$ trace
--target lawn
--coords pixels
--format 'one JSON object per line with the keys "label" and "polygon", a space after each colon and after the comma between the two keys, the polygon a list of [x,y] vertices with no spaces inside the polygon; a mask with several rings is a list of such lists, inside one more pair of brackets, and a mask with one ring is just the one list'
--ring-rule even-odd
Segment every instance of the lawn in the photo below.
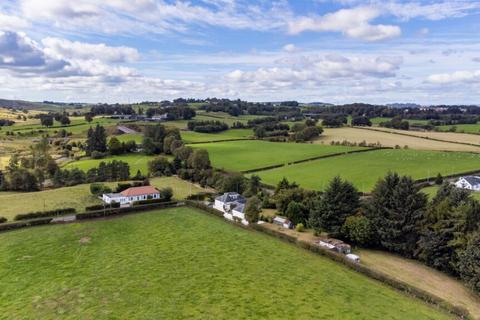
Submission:
{"label": "lawn", "polygon": [[217,133],[202,133],[191,131],[181,131],[181,136],[183,141],[187,143],[193,143],[214,141],[239,139],[252,137],[253,133],[251,129],[232,129]]}
{"label": "lawn", "polygon": [[234,171],[242,171],[260,168],[268,166],[286,164],[290,162],[326,155],[362,149],[358,147],[351,147],[298,143],[289,143],[271,142],[256,140],[250,141],[235,141],[200,144],[193,144],[192,147],[206,149],[209,153],[210,159],[214,167]]}
{"label": "lawn", "polygon": [[115,156],[111,156],[101,159],[85,159],[68,163],[63,167],[67,169],[78,168],[84,171],[87,171],[92,168],[97,167],[102,161],[107,163],[114,160],[118,160],[123,161],[128,163],[130,167],[130,174],[135,175],[139,169],[143,174],[148,174],[148,161],[149,161],[155,158],[155,156],[149,156],[139,153],[135,153],[133,154],[128,154]]}
{"label": "lawn", "polygon": [[352,182],[359,190],[367,192],[371,191],[378,179],[382,178],[388,171],[394,171],[404,175],[409,175],[416,179],[431,177],[440,173],[444,176],[473,170],[480,170],[480,154],[457,152],[418,151],[413,150],[379,150],[368,152],[352,154],[317,160],[255,173],[260,176],[265,183],[274,185],[284,177],[296,182],[306,188],[316,190],[323,190],[331,179],[337,175]]}
{"label": "lawn", "polygon": [[[0,192],[0,216],[6,217],[9,220],[13,220],[14,216],[18,214],[39,211],[52,210],[52,209],[72,207],[81,213],[87,205],[101,204],[101,200],[91,194],[89,184],[76,185],[77,186],[54,189],[36,192],[21,193],[17,192]],[[213,191],[209,189],[200,188],[200,186],[173,176],[171,177],[158,177],[150,179],[150,184],[158,188],[172,187],[174,198],[180,200],[185,199],[188,195],[202,192]],[[117,186],[117,182],[105,183],[113,189]]]}
{"label": "lawn", "polygon": [[0,306],[3,318],[10,319],[260,319],[448,319],[447,315],[416,300],[327,259],[259,233],[246,231],[215,218],[188,208],[176,208],[132,215],[114,219],[56,226],[46,226],[0,234],[0,276],[2,283]]}
{"label": "lawn", "polygon": [[121,142],[135,141],[137,144],[141,144],[143,140],[143,134],[141,133],[134,133],[130,134],[124,134],[112,136],[109,136],[107,139],[109,142],[110,138],[115,137]]}

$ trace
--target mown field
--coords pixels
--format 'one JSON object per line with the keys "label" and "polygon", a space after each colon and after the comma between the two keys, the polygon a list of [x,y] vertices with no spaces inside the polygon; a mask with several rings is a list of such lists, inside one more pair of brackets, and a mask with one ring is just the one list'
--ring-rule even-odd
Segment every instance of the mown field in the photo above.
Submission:
{"label": "mown field", "polygon": [[440,173],[444,176],[473,170],[480,170],[480,154],[457,152],[418,151],[398,149],[399,150],[379,150],[352,154],[317,160],[270,170],[257,172],[265,183],[274,185],[284,177],[296,182],[307,189],[323,190],[331,179],[337,175],[352,182],[360,191],[370,192],[377,181],[389,171],[393,171],[403,175],[408,175],[416,179],[431,177]]}
{"label": "mown field", "polygon": [[[90,205],[101,204],[101,200],[90,194],[90,184],[80,185],[36,192],[18,193],[20,192],[0,192],[0,215],[11,221],[15,215],[29,212],[51,210],[61,208],[73,207],[79,212],[83,212],[85,207]],[[202,188],[198,185],[193,184],[187,181],[174,177],[159,177],[150,179],[151,185],[160,188],[170,187],[172,188],[175,199],[185,199],[188,195],[212,190]],[[111,183],[103,183],[113,188],[118,185],[116,181]]]}
{"label": "mown field", "polygon": [[362,149],[359,147],[351,147],[296,143],[282,143],[255,140],[251,141],[233,141],[213,143],[197,144],[191,145],[192,147],[206,149],[209,153],[210,159],[214,167],[234,171],[244,171],[274,165],[280,165],[295,161],[332,154],[352,151]]}
{"label": "mown field", "polygon": [[[364,141],[368,143],[379,143],[383,146],[388,147],[393,147],[398,146],[402,147],[407,146],[411,149],[424,150],[457,151],[480,152],[480,138],[473,135],[433,132],[402,131],[383,128],[375,128],[379,130],[372,130],[348,127],[340,128],[325,128],[323,134],[314,142],[328,144],[333,141],[338,142],[346,141],[351,142],[360,143]],[[474,146],[459,144],[459,142],[479,143],[479,146]],[[437,141],[423,138],[428,137],[449,141],[452,142]],[[408,134],[413,136],[405,136],[404,134]],[[399,132],[402,134],[396,134]]]}
{"label": "mown field", "polygon": [[3,318],[11,319],[205,319],[449,319],[446,314],[331,261],[259,233],[249,232],[188,208],[178,208],[121,217],[117,219],[28,229],[0,234],[0,275],[2,282],[0,305]]}
{"label": "mown field", "polygon": [[156,156],[149,156],[142,154],[136,153],[122,155],[106,157],[102,159],[85,159],[68,163],[63,167],[67,169],[78,168],[86,172],[90,169],[98,166],[102,161],[106,163],[116,160],[123,161],[128,163],[130,167],[130,174],[135,175],[139,169],[143,174],[148,174],[148,161],[152,160]]}
{"label": "mown field", "polygon": [[478,124],[461,124],[453,125],[437,126],[436,128],[439,130],[443,131],[447,131],[451,130],[452,126],[456,128],[456,132],[460,132],[471,133],[480,134],[480,123],[476,123]]}
{"label": "mown field", "polygon": [[253,136],[253,131],[250,129],[232,129],[218,133],[202,133],[191,131],[182,131],[181,134],[182,140],[188,143],[194,143],[214,141],[229,140],[249,138]]}

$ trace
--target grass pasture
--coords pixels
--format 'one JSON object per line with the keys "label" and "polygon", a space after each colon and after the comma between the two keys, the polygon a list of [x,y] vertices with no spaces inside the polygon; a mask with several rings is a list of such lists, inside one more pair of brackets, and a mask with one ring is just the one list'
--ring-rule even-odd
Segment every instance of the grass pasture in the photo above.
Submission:
{"label": "grass pasture", "polygon": [[[0,192],[0,215],[11,221],[15,215],[29,212],[51,210],[59,208],[73,207],[79,212],[83,212],[85,207],[90,205],[101,204],[101,200],[90,194],[89,184],[80,185],[36,192],[18,193],[20,192]],[[189,182],[173,176],[171,177],[158,177],[150,179],[150,184],[158,188],[172,187],[174,198],[180,200],[185,199],[188,195],[213,190],[202,188],[198,185]],[[113,188],[117,187],[118,182],[112,182],[110,183],[103,183]]]}
{"label": "grass pasture", "polygon": [[0,276],[2,280],[2,297],[0,303],[3,318],[12,319],[227,319],[449,319],[448,315],[325,258],[311,253],[259,233],[249,232],[188,208],[176,208],[127,216],[116,219],[55,226],[39,227],[0,234]]}
{"label": "grass pasture", "polygon": [[135,175],[139,169],[143,174],[148,174],[148,162],[157,156],[148,156],[143,154],[137,153],[133,153],[131,154],[127,154],[115,156],[111,156],[101,159],[85,159],[72,162],[68,163],[63,167],[66,169],[78,168],[86,172],[90,169],[98,166],[102,161],[106,163],[116,160],[123,161],[128,163],[130,167],[130,174]]}
{"label": "grass pasture", "polygon": [[247,141],[231,141],[214,143],[196,144],[190,146],[197,148],[206,149],[209,153],[210,159],[214,167],[234,171],[244,171],[274,165],[279,165],[310,158],[362,149],[359,147],[351,147],[296,143],[289,143],[271,142],[256,140],[251,140]]}
{"label": "grass pasture", "polygon": [[[345,140],[351,142],[359,143],[365,141],[368,143],[379,143],[383,146],[388,147],[393,147],[398,146],[402,147],[407,146],[411,149],[422,150],[457,151],[480,152],[480,147],[460,144],[455,142],[461,142],[480,143],[480,137],[465,134],[463,138],[461,134],[456,138],[457,134],[447,133],[427,132],[405,131],[401,131],[390,129],[378,128],[378,130],[372,130],[348,127],[340,128],[325,128],[323,134],[314,142],[328,144],[333,141],[337,141],[341,142]],[[428,140],[423,137],[430,137],[439,139],[452,141],[450,142]],[[416,135],[419,137],[411,136],[404,136],[405,133],[411,135]],[[397,134],[397,131],[404,134]]]}
{"label": "grass pasture", "polygon": [[463,124],[451,125],[437,126],[436,128],[441,131],[449,131],[452,127],[456,127],[456,132],[462,132],[469,133],[480,134],[480,123],[476,123],[478,124]]}
{"label": "grass pasture", "polygon": [[370,192],[377,181],[389,171],[394,171],[403,175],[408,175],[416,179],[431,177],[440,172],[443,176],[469,171],[480,170],[480,154],[456,152],[419,151],[413,150],[392,150],[388,149],[344,155],[330,158],[316,160],[269,170],[257,172],[265,183],[275,185],[285,176],[291,181],[295,181],[307,189],[323,190],[331,179],[337,175],[352,182],[360,191]]}
{"label": "grass pasture", "polygon": [[202,133],[191,131],[181,131],[181,136],[183,141],[187,143],[196,143],[214,141],[230,140],[247,138],[252,137],[253,133],[251,129],[231,129],[222,132],[216,133]]}

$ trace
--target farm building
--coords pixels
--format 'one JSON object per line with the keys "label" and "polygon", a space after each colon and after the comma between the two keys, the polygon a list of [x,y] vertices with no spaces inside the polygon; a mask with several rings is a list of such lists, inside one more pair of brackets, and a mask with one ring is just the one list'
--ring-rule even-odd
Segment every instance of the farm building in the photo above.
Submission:
{"label": "farm building", "polygon": [[294,228],[294,224],[292,222],[285,218],[279,216],[275,216],[272,222],[274,224],[279,225],[283,227],[288,229],[292,229]]}
{"label": "farm building", "polygon": [[232,221],[239,220],[242,224],[248,225],[248,221],[246,221],[245,216],[244,210],[245,210],[246,199],[239,194],[235,192],[227,192],[220,196],[215,198],[214,208],[224,213],[224,218]]}
{"label": "farm building", "polygon": [[132,187],[125,190],[119,193],[113,193],[103,194],[102,199],[105,203],[110,204],[113,202],[118,203],[122,205],[127,205],[131,204],[136,201],[146,200],[151,199],[160,199],[160,193],[155,187],[151,186],[142,186],[140,187]]}
{"label": "farm building", "polygon": [[476,191],[480,191],[480,177],[478,176],[465,176],[460,178],[455,182],[455,186],[458,188],[466,189]]}

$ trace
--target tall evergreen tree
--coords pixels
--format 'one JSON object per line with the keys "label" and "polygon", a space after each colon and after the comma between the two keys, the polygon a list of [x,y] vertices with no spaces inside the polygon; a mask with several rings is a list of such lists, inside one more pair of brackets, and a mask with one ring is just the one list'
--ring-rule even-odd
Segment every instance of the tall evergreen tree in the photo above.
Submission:
{"label": "tall evergreen tree", "polygon": [[420,222],[423,218],[427,203],[427,196],[419,191],[410,177],[400,177],[395,173],[388,173],[385,177],[377,183],[372,193],[372,196],[367,205],[366,215],[371,221],[376,234],[376,239],[378,243],[386,249],[409,257],[413,256],[414,252],[419,236],[419,232]]}
{"label": "tall evergreen tree", "polygon": [[458,255],[458,262],[456,268],[462,280],[471,288],[478,293],[480,289],[480,230],[478,230],[469,235],[467,244],[465,249],[459,250]]}
{"label": "tall evergreen tree", "polygon": [[359,208],[360,204],[358,192],[354,186],[349,181],[344,181],[337,175],[331,182],[323,194],[318,196],[313,202],[313,205],[310,212],[310,224],[317,232],[322,231],[326,231],[335,236],[341,234],[341,229],[347,217],[355,214]]}

